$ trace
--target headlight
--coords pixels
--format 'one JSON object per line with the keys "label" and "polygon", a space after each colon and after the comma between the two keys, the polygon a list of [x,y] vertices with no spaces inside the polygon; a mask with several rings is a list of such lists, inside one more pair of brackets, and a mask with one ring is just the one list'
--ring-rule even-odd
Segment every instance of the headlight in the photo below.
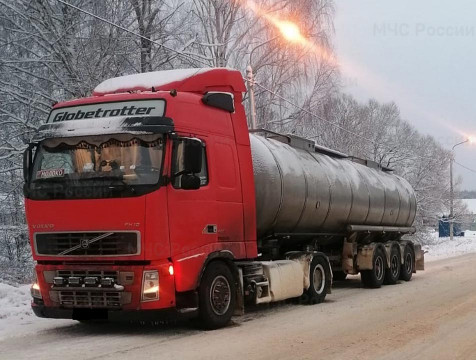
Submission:
{"label": "headlight", "polygon": [[142,292],[142,301],[151,301],[159,299],[159,278],[157,269],[150,271],[144,271],[143,275]]}
{"label": "headlight", "polygon": [[30,290],[31,290],[31,295],[33,298],[42,299],[42,296],[40,290],[39,284],[36,281],[32,286]]}

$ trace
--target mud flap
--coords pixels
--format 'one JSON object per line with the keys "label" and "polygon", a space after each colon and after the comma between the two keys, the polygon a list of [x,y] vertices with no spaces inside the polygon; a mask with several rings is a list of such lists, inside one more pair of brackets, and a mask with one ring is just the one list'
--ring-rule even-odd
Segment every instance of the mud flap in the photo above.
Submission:
{"label": "mud flap", "polygon": [[243,276],[243,272],[242,268],[237,267],[238,274],[237,283],[236,300],[234,312],[233,316],[243,316],[245,312],[244,299],[244,293]]}
{"label": "mud flap", "polygon": [[375,248],[376,248],[375,244],[371,244],[369,245],[365,245],[360,248],[357,255],[357,267],[359,271],[366,270],[372,270],[373,268],[373,259]]}
{"label": "mud flap", "polygon": [[415,256],[415,260],[416,264],[415,265],[415,270],[417,271],[423,271],[425,266],[424,265],[424,252],[421,248],[421,245],[417,244],[415,244],[414,247]]}

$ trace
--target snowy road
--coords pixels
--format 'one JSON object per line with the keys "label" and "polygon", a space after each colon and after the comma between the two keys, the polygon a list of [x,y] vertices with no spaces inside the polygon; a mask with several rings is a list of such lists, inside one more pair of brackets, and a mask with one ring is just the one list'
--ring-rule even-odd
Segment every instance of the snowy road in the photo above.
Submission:
{"label": "snowy road", "polygon": [[261,308],[235,320],[234,324],[228,328],[209,332],[198,331],[188,324],[158,327],[105,324],[87,326],[72,322],[60,322],[56,327],[29,334],[15,335],[0,341],[0,359],[7,359],[168,359],[356,359],[464,359],[475,358],[476,347],[476,254],[441,260],[427,264],[427,270],[420,273],[410,282],[375,290],[362,289],[357,277],[335,286],[335,290],[324,304],[309,306],[287,304]]}

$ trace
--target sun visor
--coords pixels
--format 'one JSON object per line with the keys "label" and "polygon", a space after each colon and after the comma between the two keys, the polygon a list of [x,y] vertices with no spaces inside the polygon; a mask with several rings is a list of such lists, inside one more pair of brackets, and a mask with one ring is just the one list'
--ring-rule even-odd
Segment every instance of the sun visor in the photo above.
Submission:
{"label": "sun visor", "polygon": [[164,117],[166,101],[162,99],[143,99],[141,100],[97,103],[74,106],[54,108],[50,113],[48,118],[46,124],[40,127],[38,136],[36,140],[40,140],[52,137],[63,137],[97,135],[122,133],[145,134],[164,133],[173,131],[174,126],[173,121],[169,118]]}
{"label": "sun visor", "polygon": [[39,128],[39,132],[33,141],[40,141],[47,138],[85,136],[116,134],[126,133],[139,135],[142,134],[148,134],[169,133],[174,131],[174,124],[172,119],[165,117],[151,116],[146,117],[122,117],[104,118],[81,120],[73,120],[60,122],[50,123],[43,125]]}

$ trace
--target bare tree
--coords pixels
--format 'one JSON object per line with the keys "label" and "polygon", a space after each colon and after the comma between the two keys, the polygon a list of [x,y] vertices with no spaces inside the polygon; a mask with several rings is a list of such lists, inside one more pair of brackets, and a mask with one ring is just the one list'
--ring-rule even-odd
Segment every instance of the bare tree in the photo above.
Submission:
{"label": "bare tree", "polygon": [[[129,0],[133,10],[138,28],[138,32],[142,37],[135,40],[139,43],[140,53],[140,72],[146,72],[166,66],[173,66],[173,60],[176,58],[177,54],[169,51],[162,46],[155,44],[150,40],[156,40],[161,45],[169,42],[178,48],[178,43],[177,38],[181,31],[187,32],[182,23],[188,16],[187,12],[182,10],[182,4],[171,0],[167,1],[139,0]],[[190,46],[188,43],[185,47]]]}
{"label": "bare tree", "polygon": [[[357,156],[371,159],[405,177],[415,189],[419,203],[416,223],[420,228],[433,223],[445,210],[449,194],[448,179],[449,152],[431,137],[421,135],[410,123],[402,119],[396,103],[382,104],[375,100],[362,104],[350,96],[341,93],[339,86],[339,71],[332,47],[334,8],[334,0],[264,0],[257,2],[233,0],[103,0],[69,0],[75,5],[141,35],[133,35],[53,0],[0,0],[0,169],[0,219],[4,226],[0,228],[0,258],[20,263],[29,257],[21,196],[21,154],[36,132],[54,102],[87,95],[101,80],[119,75],[182,67],[224,66],[239,69],[244,73],[247,66],[252,65],[256,81],[256,109],[259,126],[313,138],[321,144]],[[294,19],[306,39],[305,45],[285,40],[274,22]],[[459,213],[464,214],[464,206]]]}

